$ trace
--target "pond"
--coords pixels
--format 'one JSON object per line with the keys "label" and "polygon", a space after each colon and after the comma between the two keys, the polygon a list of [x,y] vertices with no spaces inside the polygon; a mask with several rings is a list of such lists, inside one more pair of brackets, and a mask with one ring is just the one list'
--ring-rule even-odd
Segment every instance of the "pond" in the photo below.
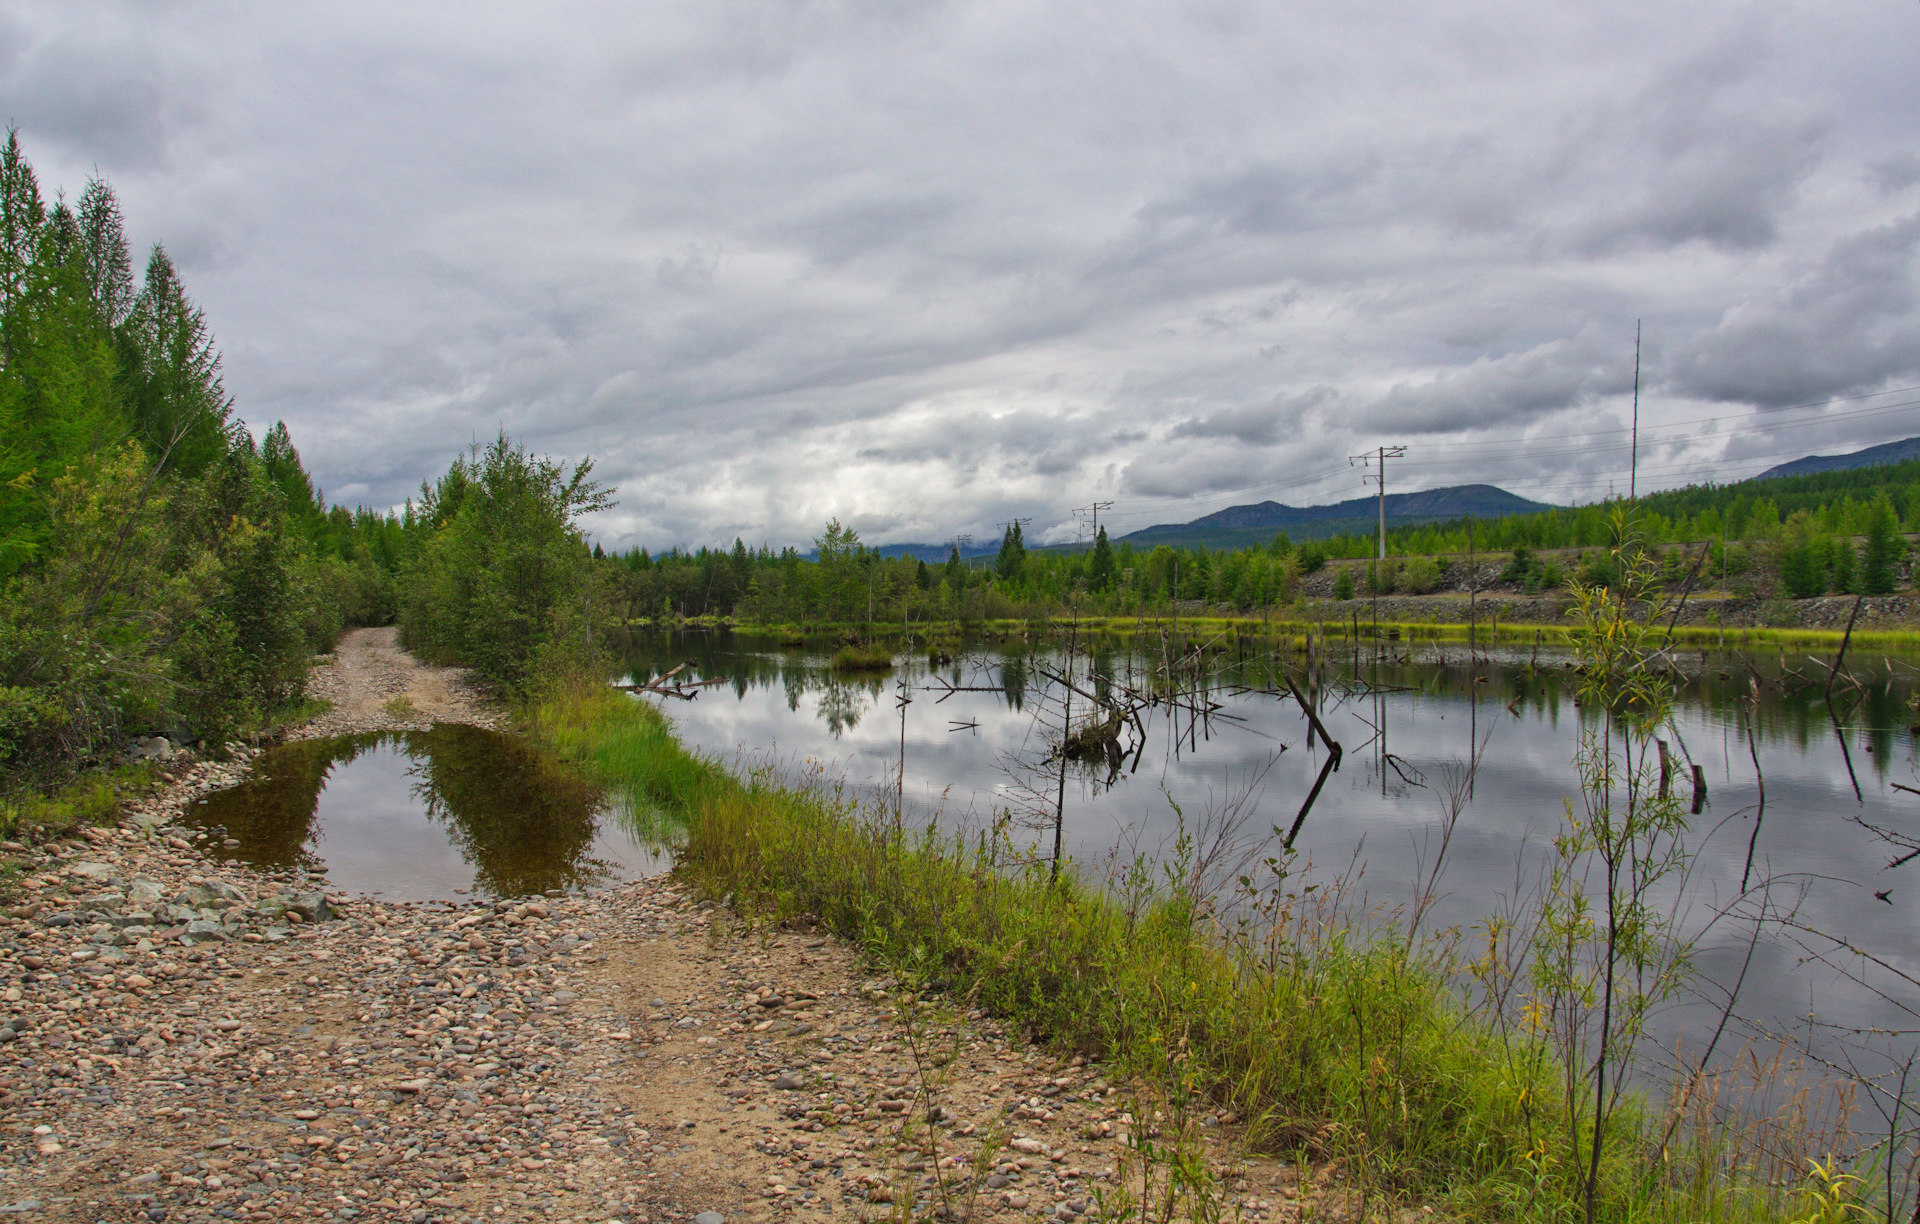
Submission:
{"label": "pond", "polygon": [[[718,681],[691,700],[661,702],[687,745],[735,764],[772,767],[797,780],[830,780],[863,792],[876,806],[900,805],[908,822],[977,829],[1005,812],[1034,855],[1050,855],[1057,802],[1065,854],[1096,874],[1137,855],[1165,855],[1179,831],[1237,812],[1247,848],[1268,855],[1296,820],[1326,761],[1272,656],[1251,640],[1228,637],[1199,645],[1154,637],[1095,640],[1073,662],[1079,726],[1092,696],[1165,689],[1169,663],[1185,678],[1178,701],[1150,706],[1122,736],[1124,761],[1096,751],[1061,774],[1051,751],[1067,709],[1066,656],[1059,646],[1006,638],[965,641],[936,663],[919,650],[886,672],[836,674],[829,642],[803,646],[715,631],[637,636],[628,644],[630,673],[640,681],[687,661],[682,677]],[[1834,936],[1902,971],[1917,973],[1914,932],[1920,916],[1920,864],[1889,868],[1904,851],[1886,835],[1920,834],[1920,788],[1910,706],[1920,669],[1904,657],[1850,656],[1857,680],[1824,700],[1825,669],[1802,653],[1727,654],[1690,650],[1679,657],[1687,674],[1669,734],[1677,785],[1689,796],[1696,764],[1707,787],[1686,839],[1694,861],[1684,889],[1663,898],[1700,937],[1700,989],[1660,1021],[1666,1039],[1710,1025],[1718,1013],[1716,987],[1740,982],[1738,1012],[1750,1037],[1810,1023],[1903,1029],[1918,998],[1897,978],[1865,986],[1809,956],[1835,953]],[[1464,645],[1329,643],[1315,657],[1323,721],[1345,753],[1301,822],[1296,846],[1320,879],[1344,879],[1355,910],[1402,912],[1441,862],[1427,929],[1457,928],[1471,944],[1488,915],[1532,904],[1578,785],[1572,759],[1591,712],[1577,708],[1571,658],[1542,639],[1469,654]],[[1747,957],[1759,899],[1792,922],[1770,926]]]}
{"label": "pond", "polygon": [[334,886],[395,901],[512,897],[555,890],[580,891],[661,869],[659,856],[612,817],[603,795],[569,769],[512,737],[466,725],[440,724],[427,731],[387,732],[298,741],[267,750],[243,784],[211,795],[189,809],[189,821],[238,841],[233,856],[261,868],[325,870]]}

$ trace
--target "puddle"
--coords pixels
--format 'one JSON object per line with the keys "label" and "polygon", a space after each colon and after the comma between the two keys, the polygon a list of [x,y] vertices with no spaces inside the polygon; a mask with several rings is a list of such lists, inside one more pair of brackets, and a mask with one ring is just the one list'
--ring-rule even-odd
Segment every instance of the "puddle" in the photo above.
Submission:
{"label": "puddle", "polygon": [[296,742],[271,749],[257,761],[249,780],[189,808],[188,821],[203,828],[222,828],[241,844],[227,855],[267,870],[326,870],[333,886],[395,900],[449,900],[519,896],[553,890],[582,891],[665,868],[665,851],[649,846],[611,816],[602,792],[563,766],[513,737],[465,725],[444,724],[427,731],[373,733]]}

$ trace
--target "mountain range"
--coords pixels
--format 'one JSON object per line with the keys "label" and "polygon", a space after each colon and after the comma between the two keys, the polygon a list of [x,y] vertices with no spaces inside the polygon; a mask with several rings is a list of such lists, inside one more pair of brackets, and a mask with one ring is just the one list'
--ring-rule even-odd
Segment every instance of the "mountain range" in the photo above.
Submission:
{"label": "mountain range", "polygon": [[[1160,544],[1186,548],[1228,549],[1267,544],[1281,530],[1298,542],[1346,533],[1371,534],[1378,526],[1379,500],[1375,497],[1362,497],[1328,505],[1296,507],[1273,501],[1232,506],[1185,523],[1155,525],[1113,539],[1148,549]],[[1536,512],[1553,508],[1487,484],[1472,484],[1386,496],[1386,513],[1389,527],[1422,523]],[[1810,455],[1778,465],[1752,478],[1760,480],[1869,467],[1920,459],[1920,436],[1840,455]],[[950,544],[899,543],[879,547],[886,556],[911,555],[934,563],[946,559]],[[994,556],[999,549],[998,537],[962,548],[963,558]],[[1076,549],[1085,545],[1052,547]]]}
{"label": "mountain range", "polygon": [[[1138,548],[1166,544],[1178,547],[1238,548],[1268,542],[1281,530],[1298,542],[1346,533],[1367,534],[1377,529],[1381,501],[1376,497],[1362,497],[1328,505],[1296,507],[1272,501],[1230,507],[1186,523],[1155,525],[1120,537]],[[1505,515],[1543,511],[1552,508],[1487,484],[1469,484],[1402,494],[1388,494],[1384,501],[1388,527],[1472,517],[1495,518]]]}
{"label": "mountain range", "polygon": [[1879,445],[1842,455],[1810,455],[1781,464],[1759,474],[1755,479],[1767,479],[1833,471],[1848,470],[1920,459],[1920,437],[1912,437],[1905,440]]}

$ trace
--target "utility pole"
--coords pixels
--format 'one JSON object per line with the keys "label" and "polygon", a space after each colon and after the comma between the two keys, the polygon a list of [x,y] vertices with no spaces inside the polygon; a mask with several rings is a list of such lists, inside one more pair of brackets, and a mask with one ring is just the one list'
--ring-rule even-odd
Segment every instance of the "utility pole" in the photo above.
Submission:
{"label": "utility pole", "polygon": [[1637,433],[1641,362],[1641,320],[1636,319],[1635,369],[1634,374],[1630,468],[1630,486],[1629,501],[1635,500],[1637,493]]}
{"label": "utility pole", "polygon": [[1099,531],[1098,515],[1102,509],[1111,509],[1114,503],[1110,501],[1097,501],[1088,507],[1074,508],[1072,512],[1077,517],[1083,513],[1090,514],[1091,518],[1091,531],[1093,538],[1097,539]]}
{"label": "utility pole", "polygon": [[1385,541],[1386,519],[1384,503],[1385,493],[1385,463],[1388,459],[1404,457],[1406,450],[1405,445],[1379,446],[1377,452],[1350,456],[1350,466],[1357,461],[1378,470],[1362,478],[1375,482],[1379,490],[1379,523],[1378,560],[1386,560],[1386,546]]}

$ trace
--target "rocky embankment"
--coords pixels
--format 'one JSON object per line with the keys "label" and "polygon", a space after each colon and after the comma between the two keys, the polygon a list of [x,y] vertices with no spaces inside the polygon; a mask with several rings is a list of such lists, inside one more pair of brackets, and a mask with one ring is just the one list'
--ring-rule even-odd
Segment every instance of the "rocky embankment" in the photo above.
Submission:
{"label": "rocky embankment", "polygon": [[[56,1220],[623,1221],[877,1218],[906,1208],[1012,1221],[1085,1216],[1119,1169],[1129,1098],[1100,1068],[1029,1047],[980,1014],[904,994],[835,940],[745,924],[659,879],[626,882],[595,894],[416,904],[382,903],[332,890],[321,873],[262,873],[232,860],[218,833],[195,835],[178,818],[199,795],[237,780],[245,762],[174,762],[168,787],[109,828],[61,845],[3,847],[11,866],[0,948],[0,1212]],[[1226,1210],[1283,1221],[1332,1207],[1326,1169],[1302,1185],[1290,1167],[1230,1160],[1226,1125],[1208,1130]],[[335,674],[394,675],[376,640],[343,643]],[[331,725],[357,731],[386,718],[394,693],[351,693],[360,715]]]}

